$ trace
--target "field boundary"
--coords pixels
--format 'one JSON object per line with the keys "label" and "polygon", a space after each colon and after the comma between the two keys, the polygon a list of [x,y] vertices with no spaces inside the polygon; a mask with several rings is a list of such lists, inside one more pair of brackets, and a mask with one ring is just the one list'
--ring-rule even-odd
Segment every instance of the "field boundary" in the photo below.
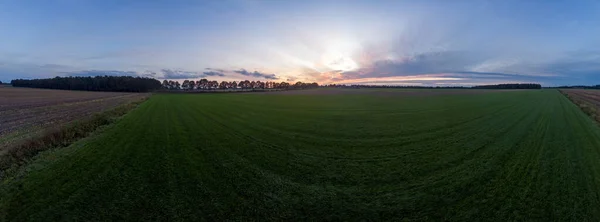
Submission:
{"label": "field boundary", "polygon": [[559,89],[559,92],[563,95],[573,103],[582,111],[591,118],[598,124],[600,124],[600,114],[598,111],[598,107],[595,105],[591,103],[587,102],[583,99],[580,99],[570,95],[562,90]]}
{"label": "field boundary", "polygon": [[75,121],[60,127],[52,129],[48,129],[39,135],[8,147],[7,152],[0,156],[0,181],[4,179],[9,172],[16,170],[21,166],[26,165],[30,160],[41,152],[52,149],[66,147],[81,139],[85,138],[101,127],[111,124],[115,122],[130,111],[136,108],[150,97],[146,97],[140,100],[121,105],[105,112],[97,113],[90,117],[85,119]]}

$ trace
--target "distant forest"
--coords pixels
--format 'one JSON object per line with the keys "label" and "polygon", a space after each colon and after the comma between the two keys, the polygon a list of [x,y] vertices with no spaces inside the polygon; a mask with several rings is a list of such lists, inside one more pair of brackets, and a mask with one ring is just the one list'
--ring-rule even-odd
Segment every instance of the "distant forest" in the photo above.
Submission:
{"label": "distant forest", "polygon": [[587,89],[600,89],[600,85],[589,86],[581,85],[576,85],[572,86],[559,86],[554,88],[570,88]]}
{"label": "distant forest", "polygon": [[30,80],[18,79],[11,81],[11,85],[17,87],[26,87],[51,89],[74,90],[101,91],[132,92],[150,92],[161,88],[160,81],[151,78],[124,76],[97,76],[95,77],[58,77],[46,79],[34,79]]}
{"label": "distant forest", "polygon": [[503,84],[491,85],[487,85],[475,86],[471,88],[478,89],[540,89],[542,88],[540,84],[534,84],[527,83],[523,84]]}

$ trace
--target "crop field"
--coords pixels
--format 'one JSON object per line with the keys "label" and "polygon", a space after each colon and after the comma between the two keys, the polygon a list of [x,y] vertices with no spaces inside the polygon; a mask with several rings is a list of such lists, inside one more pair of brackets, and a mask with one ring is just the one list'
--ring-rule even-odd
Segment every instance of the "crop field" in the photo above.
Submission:
{"label": "crop field", "polygon": [[90,116],[91,114],[101,112],[129,102],[137,101],[149,95],[146,94],[74,91],[37,89],[0,86],[0,155],[6,151],[3,147],[8,147],[12,144],[37,134],[49,128],[53,128],[78,119]]}
{"label": "crop field", "polygon": [[157,94],[111,126],[66,148],[45,152],[19,174],[3,181],[0,188],[0,220],[12,221],[35,220],[225,220],[383,220],[387,219],[476,221],[485,220],[600,221],[600,127],[557,90],[490,91],[480,90],[392,90],[364,89],[359,93],[335,89],[318,89],[310,91],[290,91],[278,93],[212,94]]}
{"label": "crop field", "polygon": [[588,89],[561,89],[561,92],[567,96],[572,101],[580,107],[583,111],[594,119],[600,122],[600,90]]}

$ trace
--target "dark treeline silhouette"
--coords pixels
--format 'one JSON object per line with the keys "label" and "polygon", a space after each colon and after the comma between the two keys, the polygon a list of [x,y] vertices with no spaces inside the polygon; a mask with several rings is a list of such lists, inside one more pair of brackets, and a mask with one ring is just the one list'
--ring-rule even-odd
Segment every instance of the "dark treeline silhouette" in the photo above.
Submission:
{"label": "dark treeline silhouette", "polygon": [[260,81],[251,81],[247,80],[236,82],[238,81],[212,81],[205,79],[201,79],[197,81],[191,80],[184,80],[181,84],[179,81],[165,80],[162,83],[162,88],[169,90],[211,90],[224,89],[233,90],[276,89],[301,89],[316,88],[320,86],[316,83],[309,83],[297,82],[293,84],[285,82],[274,82],[268,81],[264,82]]}
{"label": "dark treeline silhouette", "polygon": [[550,87],[553,88],[567,88],[584,89],[600,89],[600,85],[587,86],[585,85],[576,85],[572,86],[566,86]]}
{"label": "dark treeline silhouette", "polygon": [[521,83],[517,84],[505,84],[489,85],[485,85],[475,86],[471,88],[480,89],[540,89],[542,88],[540,84],[526,83]]}
{"label": "dark treeline silhouette", "polygon": [[57,77],[53,78],[45,79],[33,79],[29,80],[21,79],[12,80],[11,85],[18,87],[45,88],[48,89],[76,90],[99,91],[133,92],[148,92],[162,88],[161,87],[160,81],[150,78],[126,76],[106,76],[84,77]]}

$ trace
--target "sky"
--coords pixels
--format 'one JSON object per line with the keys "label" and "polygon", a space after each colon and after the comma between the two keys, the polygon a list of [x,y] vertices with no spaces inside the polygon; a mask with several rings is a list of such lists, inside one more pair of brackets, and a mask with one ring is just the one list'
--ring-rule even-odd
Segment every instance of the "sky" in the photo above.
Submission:
{"label": "sky", "polygon": [[472,85],[507,83],[539,83],[545,86],[600,84],[600,1],[523,1],[501,0],[495,1],[459,0],[453,1],[317,0],[286,1],[272,0],[164,1],[104,0],[100,1],[80,0],[0,0],[0,81],[7,82],[13,79],[49,78],[57,76],[129,75],[181,81],[185,79],[234,80],[252,80],[286,82],[316,82],[324,84],[423,85],[433,86]]}

